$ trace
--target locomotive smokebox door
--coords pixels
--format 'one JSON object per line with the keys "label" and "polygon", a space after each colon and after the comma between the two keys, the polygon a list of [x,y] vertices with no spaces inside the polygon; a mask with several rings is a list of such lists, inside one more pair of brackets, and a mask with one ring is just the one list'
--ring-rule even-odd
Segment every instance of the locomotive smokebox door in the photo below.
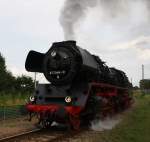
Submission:
{"label": "locomotive smokebox door", "polygon": [[45,55],[43,67],[44,67],[44,74],[47,80],[51,82],[52,84],[57,85],[63,84],[66,83],[70,83],[73,79],[76,73],[78,68],[77,65],[76,55],[77,54],[73,53],[72,48],[74,45],[74,41],[72,45],[71,42],[69,42],[71,46],[71,47],[66,44],[63,43],[65,42],[62,42],[58,43],[54,43],[47,53]]}

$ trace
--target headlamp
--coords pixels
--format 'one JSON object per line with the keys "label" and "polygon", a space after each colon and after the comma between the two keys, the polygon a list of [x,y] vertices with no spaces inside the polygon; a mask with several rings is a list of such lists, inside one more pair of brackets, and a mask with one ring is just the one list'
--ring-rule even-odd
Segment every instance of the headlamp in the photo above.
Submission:
{"label": "headlamp", "polygon": [[33,102],[35,101],[35,97],[34,96],[30,96],[30,101]]}
{"label": "headlamp", "polygon": [[65,102],[68,103],[69,103],[73,100],[72,99],[70,96],[66,96],[65,98]]}

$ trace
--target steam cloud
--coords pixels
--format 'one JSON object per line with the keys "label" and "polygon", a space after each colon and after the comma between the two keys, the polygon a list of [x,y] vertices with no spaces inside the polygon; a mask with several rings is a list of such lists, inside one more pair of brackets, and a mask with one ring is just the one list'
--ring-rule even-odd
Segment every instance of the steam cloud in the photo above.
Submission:
{"label": "steam cloud", "polygon": [[97,1],[95,0],[90,1],[92,0],[66,0],[60,17],[60,22],[63,28],[65,37],[66,40],[70,39],[74,39],[74,27],[75,23],[79,21],[80,19],[86,15],[85,12],[88,7],[90,7],[95,6]]}
{"label": "steam cloud", "polygon": [[[64,35],[66,40],[71,39],[75,39],[75,27],[76,23],[80,22],[80,20],[84,19],[87,15],[88,8],[89,9],[95,7],[99,5],[99,8],[105,13],[105,17],[112,18],[125,16],[125,14],[129,14],[129,10],[134,6],[134,3],[140,3],[141,5],[145,5],[148,11],[149,11],[150,7],[150,1],[148,0],[66,0],[60,16],[60,22],[62,26],[64,31]],[[98,16],[97,18],[99,18]],[[146,16],[145,18],[147,18]]]}
{"label": "steam cloud", "polygon": [[110,130],[116,126],[121,120],[122,119],[118,117],[120,116],[115,116],[111,118],[109,117],[105,118],[107,119],[101,120],[93,121],[91,127],[92,130],[97,131]]}

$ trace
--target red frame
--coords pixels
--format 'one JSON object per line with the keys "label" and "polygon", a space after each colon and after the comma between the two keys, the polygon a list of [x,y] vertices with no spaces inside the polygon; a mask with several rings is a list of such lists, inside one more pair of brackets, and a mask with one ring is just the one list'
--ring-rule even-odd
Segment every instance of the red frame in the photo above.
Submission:
{"label": "red frame", "polygon": [[[53,104],[49,105],[43,105],[31,104],[27,104],[26,107],[29,112],[34,112],[38,113],[45,112],[54,112],[56,111],[61,107],[63,106],[59,105],[51,105]],[[83,107],[75,106],[64,106],[65,110],[70,114],[73,115],[77,115],[81,112],[82,108]]]}
{"label": "red frame", "polygon": [[[90,95],[90,90],[91,92],[92,87],[105,88],[106,88],[106,92],[100,93],[102,92],[97,93],[96,95],[105,97],[106,95],[106,97],[117,96],[118,94],[118,90],[125,90],[123,91],[127,92],[127,88],[118,87],[116,86],[103,83],[91,82],[93,83],[90,83],[88,91],[87,90],[87,95]],[[45,112],[45,111],[52,112],[56,111],[61,107],[63,106],[57,104],[53,105],[55,104],[46,105],[42,105],[32,104],[30,103],[26,105],[27,110],[30,112],[34,112],[38,113]],[[83,110],[85,106],[84,107],[76,106],[64,106],[65,109],[69,114],[74,115],[79,115],[82,110]],[[111,91],[109,92],[108,88],[109,89],[111,89]]]}

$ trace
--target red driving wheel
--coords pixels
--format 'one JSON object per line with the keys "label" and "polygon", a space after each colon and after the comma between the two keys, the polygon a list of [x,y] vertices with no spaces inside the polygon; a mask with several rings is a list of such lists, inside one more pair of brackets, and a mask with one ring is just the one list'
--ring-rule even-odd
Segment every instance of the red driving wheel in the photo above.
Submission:
{"label": "red driving wheel", "polygon": [[78,115],[71,115],[69,116],[71,125],[74,130],[79,130],[80,126],[80,119]]}

